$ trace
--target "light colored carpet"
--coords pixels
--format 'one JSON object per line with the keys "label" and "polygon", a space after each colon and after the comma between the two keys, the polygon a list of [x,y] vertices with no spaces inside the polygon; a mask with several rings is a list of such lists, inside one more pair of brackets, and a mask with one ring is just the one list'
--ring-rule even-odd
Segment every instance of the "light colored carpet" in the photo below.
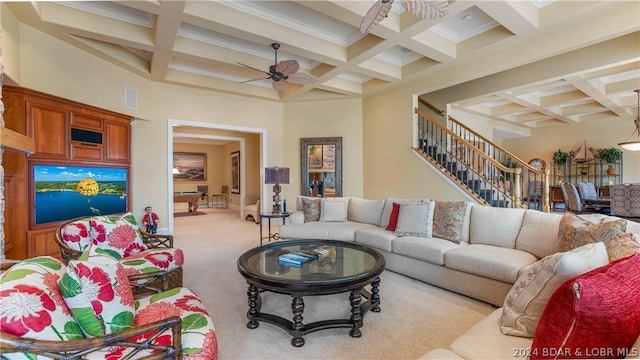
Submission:
{"label": "light colored carpet", "polygon": [[[194,290],[202,299],[215,325],[219,346],[219,359],[417,359],[432,348],[446,347],[458,336],[493,311],[491,305],[388,271],[382,273],[380,289],[382,311],[378,313],[369,312],[365,315],[361,338],[350,338],[348,328],[324,330],[305,335],[305,345],[300,348],[292,347],[290,335],[274,325],[263,323],[256,329],[247,329],[247,284],[237,270],[237,259],[244,251],[259,245],[259,226],[252,221],[240,221],[238,213],[227,209],[200,209],[210,216],[175,217],[175,245],[185,252],[184,285]],[[304,322],[325,319],[322,314],[331,314],[330,318],[349,317],[348,294],[305,298]],[[264,292],[262,311],[275,313],[291,319],[291,298],[284,295]]]}

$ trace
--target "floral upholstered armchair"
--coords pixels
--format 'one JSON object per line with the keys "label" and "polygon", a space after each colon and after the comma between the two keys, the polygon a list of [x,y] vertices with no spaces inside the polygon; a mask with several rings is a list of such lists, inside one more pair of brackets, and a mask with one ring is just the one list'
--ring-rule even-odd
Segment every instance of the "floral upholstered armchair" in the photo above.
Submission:
{"label": "floral upholstered armchair", "polygon": [[124,267],[133,290],[134,296],[138,297],[182,286],[183,280],[182,266],[184,261],[182,249],[173,248],[173,236],[148,233],[139,228],[135,217],[131,212],[120,215],[98,216],[73,219],[60,224],[56,231],[55,240],[60,248],[62,257],[65,262],[76,259],[93,245],[93,250],[115,258]]}
{"label": "floral upholstered armchair", "polygon": [[126,271],[122,264],[98,252],[89,257],[87,252],[78,260],[70,260],[67,265],[52,257],[44,256],[25,260],[13,266],[0,277],[0,351],[3,359],[107,359],[111,360],[130,359],[217,359],[218,349],[216,334],[212,320],[197,295],[188,288],[176,288],[134,300],[132,289],[126,279]]}

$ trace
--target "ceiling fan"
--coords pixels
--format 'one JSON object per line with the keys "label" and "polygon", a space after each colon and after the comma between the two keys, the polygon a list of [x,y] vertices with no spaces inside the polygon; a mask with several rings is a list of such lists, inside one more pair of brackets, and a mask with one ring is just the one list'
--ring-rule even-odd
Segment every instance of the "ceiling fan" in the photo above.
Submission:
{"label": "ceiling fan", "polygon": [[[289,82],[302,85],[307,85],[315,82],[319,79],[312,75],[304,73],[298,73],[299,67],[298,61],[294,60],[284,60],[278,63],[277,52],[280,47],[280,43],[272,43],[271,46],[275,51],[275,63],[269,67],[266,78],[260,78],[243,81],[241,82],[243,83],[265,79],[272,79],[272,85],[275,90],[280,91],[286,90]],[[265,71],[240,63],[238,64],[257,71],[261,72]]]}
{"label": "ceiling fan", "polygon": [[[448,13],[448,0],[402,0],[402,3],[406,10],[413,15],[422,19],[435,19],[444,16]],[[387,16],[392,7],[394,0],[378,0],[368,11],[361,22],[360,31],[363,34],[367,34],[370,30]]]}

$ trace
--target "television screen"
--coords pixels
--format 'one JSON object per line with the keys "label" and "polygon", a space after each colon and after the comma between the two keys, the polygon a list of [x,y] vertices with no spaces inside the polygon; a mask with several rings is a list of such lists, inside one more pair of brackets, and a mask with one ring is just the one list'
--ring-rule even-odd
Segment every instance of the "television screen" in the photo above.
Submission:
{"label": "television screen", "polygon": [[104,215],[127,212],[127,206],[128,168],[99,167],[93,166],[43,165],[34,165],[33,172],[35,195],[35,205],[34,224],[42,224],[61,221],[83,216]]}

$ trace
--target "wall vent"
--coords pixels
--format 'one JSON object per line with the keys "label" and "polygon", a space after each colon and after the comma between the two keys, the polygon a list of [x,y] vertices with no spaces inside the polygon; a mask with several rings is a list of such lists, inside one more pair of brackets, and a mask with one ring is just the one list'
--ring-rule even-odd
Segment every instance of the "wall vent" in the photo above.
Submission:
{"label": "wall vent", "polygon": [[134,109],[138,109],[137,89],[131,86],[127,85],[125,87],[125,105],[130,108]]}

